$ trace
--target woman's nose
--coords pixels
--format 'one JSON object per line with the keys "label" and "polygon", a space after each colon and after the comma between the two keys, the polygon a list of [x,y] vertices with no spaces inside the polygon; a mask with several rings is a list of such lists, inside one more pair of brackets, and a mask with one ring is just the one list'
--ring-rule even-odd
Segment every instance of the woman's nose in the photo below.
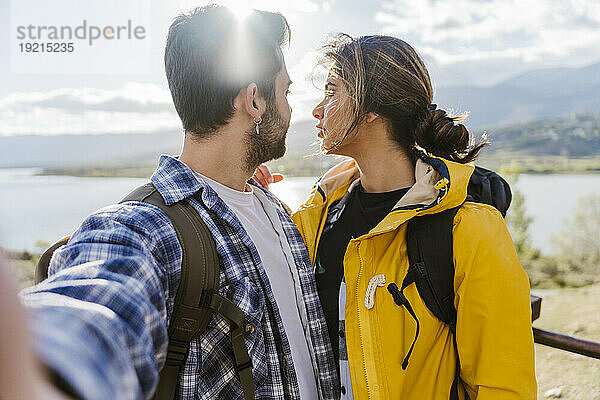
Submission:
{"label": "woman's nose", "polygon": [[313,117],[319,120],[323,119],[323,109],[322,102],[321,102],[313,109],[312,113]]}

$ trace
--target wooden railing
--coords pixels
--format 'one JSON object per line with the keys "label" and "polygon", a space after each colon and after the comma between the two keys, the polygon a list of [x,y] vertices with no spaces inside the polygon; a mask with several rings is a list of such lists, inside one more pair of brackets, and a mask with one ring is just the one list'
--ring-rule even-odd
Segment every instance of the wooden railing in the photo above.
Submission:
{"label": "wooden railing", "polygon": [[[537,328],[533,328],[534,340],[537,343],[551,347],[567,351],[598,359],[600,359],[600,343],[570,336]],[[540,316],[542,299],[539,297],[531,295],[532,321],[534,321]]]}

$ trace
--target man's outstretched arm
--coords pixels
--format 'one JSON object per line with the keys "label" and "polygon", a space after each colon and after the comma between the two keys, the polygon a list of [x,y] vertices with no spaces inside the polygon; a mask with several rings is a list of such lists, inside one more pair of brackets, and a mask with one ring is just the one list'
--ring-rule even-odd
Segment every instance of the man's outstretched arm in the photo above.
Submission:
{"label": "man's outstretched arm", "polygon": [[55,253],[50,266],[50,278],[38,285],[23,291],[21,297],[30,316],[30,328],[36,353],[43,363],[58,375],[83,399],[146,398],[152,393],[158,380],[159,367],[163,365],[168,341],[167,328],[180,273],[181,249],[171,222],[158,208],[140,202],[104,208],[87,218],[66,246]]}

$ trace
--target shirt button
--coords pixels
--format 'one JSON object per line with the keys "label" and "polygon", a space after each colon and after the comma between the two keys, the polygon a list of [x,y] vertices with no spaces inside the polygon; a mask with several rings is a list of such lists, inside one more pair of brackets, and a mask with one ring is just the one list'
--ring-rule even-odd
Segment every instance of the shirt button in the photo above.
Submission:
{"label": "shirt button", "polygon": [[379,385],[377,384],[376,383],[373,387],[373,391],[378,391],[379,389]]}
{"label": "shirt button", "polygon": [[249,334],[251,334],[255,332],[256,328],[255,324],[249,323],[245,325],[245,332]]}
{"label": "shirt button", "polygon": [[346,390],[345,386],[341,386],[341,394],[344,395],[346,394]]}
{"label": "shirt button", "polygon": [[340,338],[344,338],[345,335],[344,330],[340,329],[338,333]]}

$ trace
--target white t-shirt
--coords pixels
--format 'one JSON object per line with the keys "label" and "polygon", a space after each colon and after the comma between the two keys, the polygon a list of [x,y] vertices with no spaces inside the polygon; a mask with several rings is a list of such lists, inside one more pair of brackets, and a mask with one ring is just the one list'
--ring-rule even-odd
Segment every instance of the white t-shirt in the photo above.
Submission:
{"label": "white t-shirt", "polygon": [[262,191],[253,189],[250,185],[245,186],[247,191],[243,192],[230,188],[202,175],[197,174],[210,186],[235,214],[255,245],[269,280],[280,313],[286,334],[290,345],[293,363],[298,380],[301,399],[318,399],[317,385],[310,352],[301,318],[297,295],[302,292],[297,290],[294,277],[298,275],[293,273],[291,269],[296,267],[291,250],[275,207]]}

